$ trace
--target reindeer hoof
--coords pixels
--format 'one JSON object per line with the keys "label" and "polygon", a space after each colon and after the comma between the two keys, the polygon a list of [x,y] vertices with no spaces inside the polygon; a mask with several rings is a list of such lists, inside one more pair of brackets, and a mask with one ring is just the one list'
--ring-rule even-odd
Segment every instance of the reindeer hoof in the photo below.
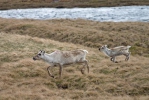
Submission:
{"label": "reindeer hoof", "polygon": [[113,61],[113,58],[110,58],[111,61]]}
{"label": "reindeer hoof", "polygon": [[115,61],[115,63],[118,63],[118,61]]}
{"label": "reindeer hoof", "polygon": [[84,74],[84,69],[81,69],[81,73]]}
{"label": "reindeer hoof", "polygon": [[50,76],[53,78],[54,78],[54,76]]}

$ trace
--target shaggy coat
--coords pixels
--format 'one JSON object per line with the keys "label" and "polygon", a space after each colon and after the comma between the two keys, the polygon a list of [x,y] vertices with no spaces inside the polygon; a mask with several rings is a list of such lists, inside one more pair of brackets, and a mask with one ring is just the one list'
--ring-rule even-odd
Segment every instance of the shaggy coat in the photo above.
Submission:
{"label": "shaggy coat", "polygon": [[98,49],[101,51],[106,55],[110,57],[111,57],[111,61],[115,62],[116,63],[117,63],[116,59],[116,55],[117,56],[123,55],[126,56],[125,62],[126,61],[130,60],[129,59],[130,54],[129,49],[131,46],[120,46],[112,48],[111,49],[107,48],[107,45],[105,45],[100,48]]}
{"label": "shaggy coat", "polygon": [[81,71],[83,75],[84,71],[86,65],[89,73],[89,69],[88,62],[86,59],[86,54],[89,52],[86,50],[78,50],[66,51],[62,51],[58,50],[56,51],[55,51],[49,54],[45,53],[45,51],[40,51],[37,55],[33,57],[33,60],[37,60],[41,59],[45,61],[51,65],[47,68],[47,69],[50,76],[54,78],[55,77],[51,74],[50,69],[52,67],[58,65],[60,68],[59,72],[60,76],[61,77],[63,66],[66,65],[76,63],[83,63],[85,64]]}

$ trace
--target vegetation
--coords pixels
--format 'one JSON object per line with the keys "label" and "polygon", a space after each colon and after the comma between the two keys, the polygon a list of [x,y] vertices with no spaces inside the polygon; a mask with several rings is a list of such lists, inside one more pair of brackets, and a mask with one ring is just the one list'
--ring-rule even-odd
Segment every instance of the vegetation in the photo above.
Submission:
{"label": "vegetation", "polygon": [[18,34],[25,35],[29,35],[34,37],[47,38],[58,41],[63,42],[67,42],[77,44],[79,44],[97,49],[103,45],[107,44],[110,48],[111,47],[122,45],[129,45],[133,46],[130,49],[132,55],[138,55],[142,56],[149,57],[149,49],[148,51],[149,45],[149,38],[148,40],[149,34],[149,23],[137,22],[122,22],[118,23],[108,22],[104,22],[88,21],[80,19],[76,20],[68,20],[70,19],[62,20],[63,19],[57,20],[48,20],[44,21],[38,20],[32,20],[26,19],[22,20],[8,19],[0,19],[0,31],[13,34],[13,33]]}
{"label": "vegetation", "polygon": [[[46,100],[50,99],[51,100],[70,99],[91,100],[91,99],[98,100],[141,100],[149,100],[149,75],[148,77],[149,69],[149,60],[148,56],[149,54],[148,50],[149,44],[149,27],[148,23],[134,22],[119,23],[105,22],[101,22],[89,21],[80,19],[74,20],[46,20],[42,21],[38,20],[32,20],[26,19],[22,20],[10,19],[6,19],[0,18],[0,61],[0,99],[3,100]],[[58,72],[59,68],[55,67],[51,70],[56,77],[55,79],[51,78],[48,74],[46,69],[49,65],[42,61],[33,61],[32,58],[40,49],[44,50],[48,53],[58,49],[61,50],[67,50],[78,49],[76,48],[85,49],[89,51],[87,58],[89,61],[90,68],[90,72],[88,75],[87,70],[85,75],[82,75],[80,71],[83,65],[71,65],[64,68],[63,72],[62,79],[58,79]],[[110,61],[111,60],[98,50],[99,46],[106,44],[111,47],[121,45],[130,45],[133,47],[129,50],[133,53],[131,54],[129,62],[125,62],[123,56],[118,57],[119,63],[114,63]]]}
{"label": "vegetation", "polygon": [[[55,20],[48,20],[40,21],[42,20],[25,19],[21,20],[17,19],[8,19],[0,18],[0,80],[0,100],[61,100],[66,99],[92,100],[90,99],[97,100],[149,100],[149,48],[149,23],[139,22],[122,22],[118,23],[112,22],[103,22],[89,21],[80,19],[74,20],[65,19]],[[0,10],[11,9],[26,8],[53,7],[58,8],[69,7],[67,8],[76,7],[99,7],[110,6],[108,7],[116,6],[139,5],[149,5],[149,0],[12,0],[0,0]],[[83,65],[71,65],[64,68],[63,72],[62,79],[58,79],[58,72],[59,68],[56,67],[52,69],[53,74],[57,77],[54,79],[49,76],[46,69],[49,65],[42,61],[33,61],[32,58],[38,51],[42,49],[49,53],[58,49],[61,50],[67,50],[78,49],[85,49],[89,51],[87,58],[89,60],[90,70],[89,74],[82,75],[80,71]],[[118,57],[118,61],[121,63],[115,63],[111,62],[109,58],[99,51],[98,48],[106,44],[111,47],[122,45],[130,45],[132,46],[130,50],[131,52],[130,60],[126,63],[123,56]]]}
{"label": "vegetation", "polygon": [[107,7],[117,6],[121,6],[138,5],[149,5],[149,1],[147,0],[13,0],[13,3],[12,0],[0,0],[0,7],[1,11],[3,9],[10,9],[27,8],[48,7],[61,8],[68,7],[66,8],[79,7],[102,7],[109,6]]}

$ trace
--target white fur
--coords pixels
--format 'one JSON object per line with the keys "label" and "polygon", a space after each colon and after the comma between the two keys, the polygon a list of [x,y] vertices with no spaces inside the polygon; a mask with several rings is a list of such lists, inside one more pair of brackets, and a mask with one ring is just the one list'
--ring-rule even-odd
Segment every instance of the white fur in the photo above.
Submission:
{"label": "white fur", "polygon": [[[89,52],[86,50],[80,50],[66,51],[62,51],[58,50],[56,51],[55,51],[49,54],[45,53],[45,51],[41,51],[34,57],[32,58],[35,60],[41,59],[45,61],[51,65],[48,67],[48,71],[50,76],[54,77],[50,72],[50,67],[52,67],[56,65],[58,65],[60,68],[60,76],[61,78],[62,69],[64,65],[66,65],[76,63],[83,63],[87,66],[88,70],[89,73],[89,68],[88,63],[86,59],[86,54]],[[82,70],[81,70],[83,74],[84,66]]]}
{"label": "white fur", "polygon": [[116,56],[118,56],[122,55],[126,56],[125,62],[126,61],[130,60],[129,59],[130,54],[129,49],[131,46],[119,46],[111,49],[107,48],[107,45],[105,45],[100,48],[98,49],[100,50],[106,55],[110,57],[111,57],[111,61],[116,62],[118,62],[114,60],[116,60]]}

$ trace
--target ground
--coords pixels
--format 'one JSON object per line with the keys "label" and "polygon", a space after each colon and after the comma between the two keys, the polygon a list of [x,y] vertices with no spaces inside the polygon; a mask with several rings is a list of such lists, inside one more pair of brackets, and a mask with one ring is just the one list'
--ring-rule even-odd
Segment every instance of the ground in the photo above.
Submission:
{"label": "ground", "polygon": [[[98,99],[115,100],[149,100],[149,74],[148,76],[149,70],[148,45],[148,23],[135,22],[117,23],[108,22],[104,23],[92,21],[82,20],[47,20],[43,21],[35,20],[30,20],[2,19],[1,17],[0,30],[0,73],[0,99],[3,100],[11,99],[12,100],[32,100],[36,99],[41,100],[45,99],[56,100],[62,99],[63,100],[77,99],[84,100]],[[79,49],[87,49],[89,51],[87,58],[89,62],[90,69],[90,73],[86,72],[83,76],[80,71],[83,65],[77,65],[77,64],[66,66],[63,71],[62,78],[59,80],[58,76],[59,67],[53,67],[52,72],[56,78],[54,79],[49,76],[47,70],[48,64],[42,61],[33,61],[32,57],[37,54],[40,49],[44,50],[48,53],[57,50],[66,50]],[[116,63],[111,62],[109,57],[107,57],[101,52],[98,49],[99,46],[106,44],[112,47],[116,45],[124,45],[119,41],[127,40],[126,44],[130,44],[132,47],[130,50],[132,53],[128,62],[126,62],[124,56],[121,56],[116,59],[120,62]],[[115,41],[117,39],[118,42],[112,42],[109,37],[113,37]],[[127,36],[135,36],[135,38],[130,38]],[[143,38],[147,40],[143,42]],[[94,36],[91,35],[93,32]]]}

